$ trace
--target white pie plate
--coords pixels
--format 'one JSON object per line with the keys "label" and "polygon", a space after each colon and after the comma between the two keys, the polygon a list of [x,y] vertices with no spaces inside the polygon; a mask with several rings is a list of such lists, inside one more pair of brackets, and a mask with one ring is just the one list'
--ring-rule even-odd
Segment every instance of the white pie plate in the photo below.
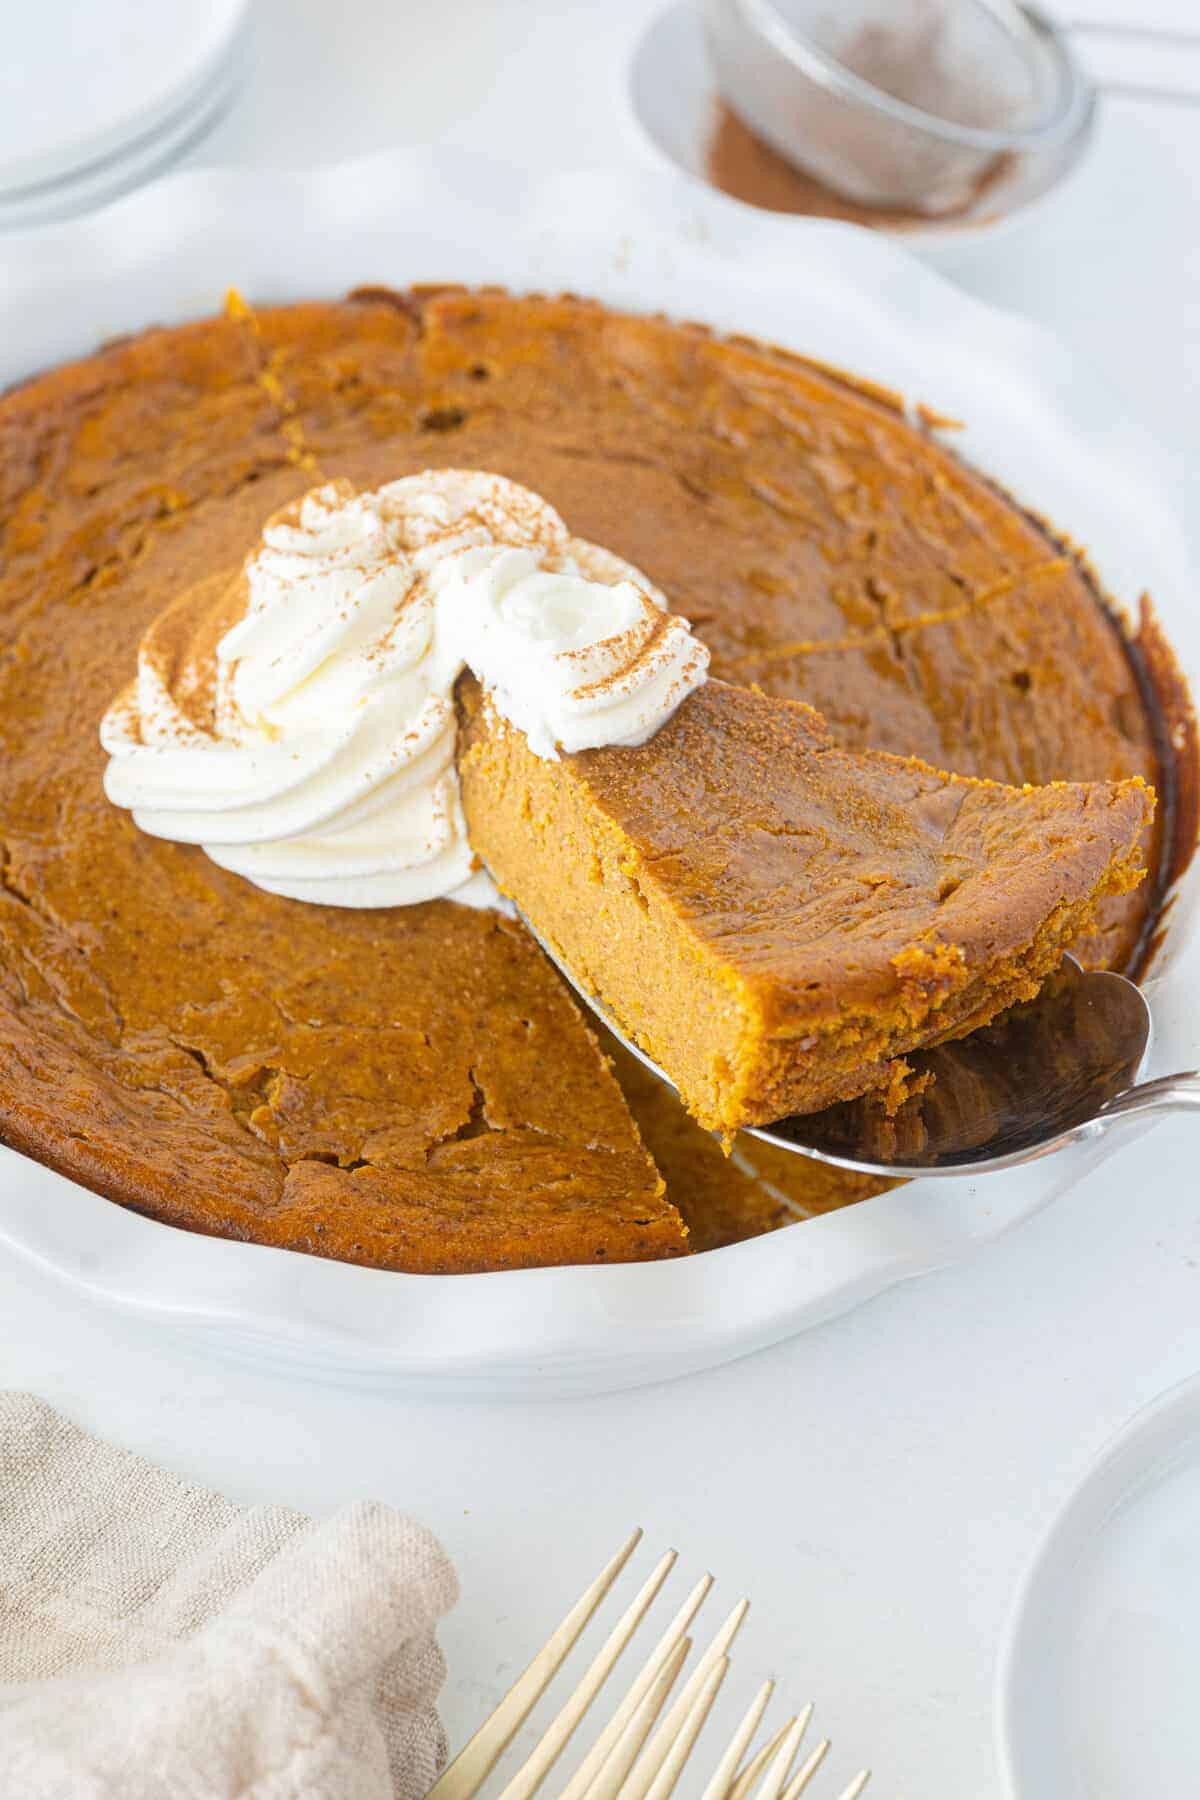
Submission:
{"label": "white pie plate", "polygon": [[[621,307],[658,310],[757,335],[853,369],[969,424],[953,444],[1090,549],[1112,592],[1129,606],[1148,588],[1194,684],[1200,665],[1200,621],[1191,605],[1191,554],[1171,465],[1096,374],[1038,328],[967,298],[892,242],[851,227],[756,214],[664,172],[530,175],[455,151],[409,149],[314,173],[199,171],[175,175],[92,216],[0,243],[0,385],[87,351],[107,336],[214,311],[229,284],[262,301],[339,294],[354,284],[445,279],[589,293]],[[180,1232],[139,1217],[10,1152],[0,1151],[0,1243],[105,1303],[203,1336],[215,1347],[351,1379],[390,1380],[463,1391],[602,1391],[680,1375],[753,1351],[854,1306],[898,1280],[960,1260],[1076,1183],[1108,1149],[1101,1140],[1023,1170],[978,1181],[925,1181],[752,1242],[677,1262],[444,1277],[398,1275]],[[1156,964],[1154,1072],[1200,1064],[1200,964],[1195,885],[1175,903],[1168,945]]]}
{"label": "white pie plate", "polygon": [[997,1690],[998,1749],[1013,1800],[1145,1800],[1146,1796],[1193,1795],[1200,1784],[1200,1708],[1196,1702],[1196,1675],[1200,1662],[1200,1378],[1191,1378],[1141,1410],[1106,1448],[1051,1527],[1020,1589],[999,1667]]}

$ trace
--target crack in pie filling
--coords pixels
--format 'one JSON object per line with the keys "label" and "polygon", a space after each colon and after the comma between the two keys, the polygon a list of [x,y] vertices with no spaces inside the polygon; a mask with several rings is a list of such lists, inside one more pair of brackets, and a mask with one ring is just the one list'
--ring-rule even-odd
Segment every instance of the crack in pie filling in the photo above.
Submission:
{"label": "crack in pie filling", "polygon": [[[100,721],[137,666],[139,644],[170,603],[244,564],[270,517],[332,480],[369,493],[433,467],[491,472],[541,494],[577,535],[644,572],[707,647],[715,678],[677,718],[725,682],[817,708],[838,748],[883,751],[993,782],[1165,782],[1153,698],[1121,633],[1079,560],[877,394],[772,349],[578,302],[437,289],[397,296],[367,289],[353,299],[226,316],[135,338],[31,382],[0,400],[0,1138],[120,1202],[181,1226],[394,1269],[455,1271],[670,1256],[721,1244],[877,1191],[879,1184],[737,1142],[730,1160],[676,1102],[605,1051],[562,982],[513,918],[444,899],[358,909],[287,898],[212,860],[200,845],[149,835],[105,795]],[[1130,967],[1150,937],[1162,898],[1162,810],[1140,835],[1148,880],[1102,900],[1076,947],[1086,961]]]}

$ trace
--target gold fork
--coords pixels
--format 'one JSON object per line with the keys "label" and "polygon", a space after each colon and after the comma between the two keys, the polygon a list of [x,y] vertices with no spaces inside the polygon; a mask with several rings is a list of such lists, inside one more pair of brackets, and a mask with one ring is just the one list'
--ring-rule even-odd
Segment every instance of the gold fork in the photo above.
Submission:
{"label": "gold fork", "polygon": [[[592,1745],[560,1791],[559,1800],[669,1800],[686,1768],[691,1776],[699,1764],[692,1756],[701,1730],[729,1668],[731,1647],[749,1608],[745,1600],[738,1602],[671,1699],[694,1644],[688,1629],[714,1582],[707,1573],[692,1588]],[[501,1702],[431,1789],[426,1800],[474,1800],[619,1576],[643,1536],[638,1529],[587,1588]],[[767,1680],[756,1694],[734,1733],[714,1764],[701,1800],[800,1800],[829,1750],[829,1739],[822,1739],[798,1767],[796,1759],[814,1708],[810,1702],[754,1753],[750,1749],[775,1685]],[[558,1762],[676,1563],[676,1552],[669,1550],[651,1572],[528,1757],[499,1793],[498,1800],[531,1800]],[[837,1800],[857,1800],[867,1785],[870,1771],[863,1770],[845,1787]]]}

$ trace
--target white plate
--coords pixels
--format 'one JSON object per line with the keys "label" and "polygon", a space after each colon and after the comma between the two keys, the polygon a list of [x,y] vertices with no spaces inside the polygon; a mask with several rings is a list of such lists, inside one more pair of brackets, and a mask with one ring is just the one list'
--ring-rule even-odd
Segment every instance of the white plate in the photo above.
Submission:
{"label": "white plate", "polygon": [[998,1703],[1001,1761],[1016,1800],[1145,1800],[1149,1797],[1200,1793],[1200,1378],[1194,1377],[1141,1411],[1108,1447],[1052,1527],[1022,1588],[1000,1669]]}
{"label": "white plate", "polygon": [[[313,173],[198,171],[173,176],[93,217],[0,243],[0,382],[16,379],[141,325],[212,312],[229,283],[260,300],[340,293],[356,283],[453,279],[593,293],[612,304],[700,318],[828,358],[971,423],[953,443],[1089,547],[1115,594],[1130,605],[1147,586],[1191,671],[1200,670],[1200,628],[1173,468],[1095,374],[1039,329],[963,295],[888,240],[842,225],[786,220],[734,206],[666,173],[526,175],[462,153],[413,149]],[[923,1182],[753,1242],[678,1262],[449,1277],[384,1274],[259,1247],[199,1238],[142,1219],[13,1154],[0,1152],[0,1241],[113,1305],[204,1332],[217,1344],[346,1376],[406,1380],[470,1390],[593,1391],[647,1382],[732,1359],[849,1308],[898,1280],[962,1258],[1072,1185],[1106,1152],[1104,1143],[1080,1146],[1028,1169],[979,1181]],[[1200,1064],[1200,960],[1193,886],[1175,908],[1156,1001],[1155,1072]]]}
{"label": "white plate", "polygon": [[74,0],[42,0],[23,8],[8,55],[0,65],[0,228],[23,228],[82,212],[136,186],[167,166],[203,135],[229,99],[245,48],[247,0],[191,0],[181,8],[164,7],[159,0],[93,0],[83,8]]}

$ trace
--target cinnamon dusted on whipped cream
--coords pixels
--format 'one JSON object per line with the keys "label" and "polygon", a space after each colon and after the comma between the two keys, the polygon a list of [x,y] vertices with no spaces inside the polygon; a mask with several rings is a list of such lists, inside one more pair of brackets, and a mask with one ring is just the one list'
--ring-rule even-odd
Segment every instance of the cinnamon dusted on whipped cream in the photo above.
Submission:
{"label": "cinnamon dusted on whipped cream", "polygon": [[709,654],[644,575],[606,550],[571,536],[559,515],[539,496],[501,477],[475,471],[433,470],[360,494],[346,481],[329,482],[271,519],[241,571],[200,583],[170,606],[141,641],[136,679],[108,710],[101,727],[107,796],[152,835],[201,845],[213,860],[267,890],[300,900],[352,907],[405,905],[440,897],[489,906],[497,897],[467,843],[455,765],[454,683],[468,667],[539,756],[646,741],[705,678]]}

